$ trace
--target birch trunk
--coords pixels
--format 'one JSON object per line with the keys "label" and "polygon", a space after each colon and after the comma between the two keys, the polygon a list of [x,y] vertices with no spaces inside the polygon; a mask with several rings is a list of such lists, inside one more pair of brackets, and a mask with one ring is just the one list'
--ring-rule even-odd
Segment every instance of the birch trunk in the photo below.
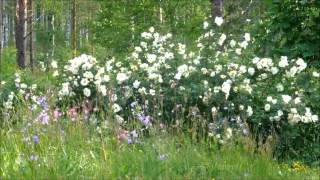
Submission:
{"label": "birch trunk", "polygon": [[72,3],[72,49],[73,53],[72,51],[72,56],[75,57],[76,55],[76,30],[77,30],[76,23],[76,0],[73,0]]}
{"label": "birch trunk", "polygon": [[55,53],[55,17],[56,16],[52,15],[51,23],[52,29],[52,51],[51,56],[53,60]]}
{"label": "birch trunk", "polygon": [[0,87],[1,85],[2,77],[1,73],[2,75],[2,50],[4,42],[3,39],[3,20],[4,4],[4,0],[0,0]]}

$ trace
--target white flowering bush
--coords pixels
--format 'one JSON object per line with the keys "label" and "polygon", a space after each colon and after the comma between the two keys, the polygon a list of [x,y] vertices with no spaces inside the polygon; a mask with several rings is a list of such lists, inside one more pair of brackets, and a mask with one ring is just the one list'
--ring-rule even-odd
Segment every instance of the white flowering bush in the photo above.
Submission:
{"label": "white flowering bush", "polygon": [[68,61],[66,65],[64,66],[63,71],[61,75],[63,80],[61,83],[61,87],[58,93],[60,100],[68,100],[70,104],[76,105],[81,102],[85,99],[92,99],[93,97],[97,98],[98,95],[106,96],[108,83],[110,78],[107,72],[108,68],[103,66],[99,66],[97,60],[93,57],[85,54]]}
{"label": "white flowering bush", "polygon": [[[85,100],[95,102],[91,109],[110,110],[118,123],[124,128],[128,129],[138,126],[144,130],[169,124],[173,129],[180,128],[187,128],[196,136],[208,136],[223,144],[237,133],[246,135],[250,133],[264,141],[272,134],[278,137],[279,144],[286,147],[292,145],[294,139],[302,140],[304,136],[319,136],[317,132],[319,128],[319,104],[313,102],[311,98],[319,99],[319,74],[315,71],[311,74],[306,70],[307,66],[306,62],[301,58],[293,59],[283,56],[278,58],[258,57],[249,48],[253,40],[248,32],[239,37],[222,33],[209,28],[211,24],[204,22],[204,34],[196,41],[196,48],[191,51],[184,44],[175,42],[171,34],[161,35],[152,27],[147,31],[141,34],[141,40],[127,57],[121,60],[111,59],[99,64],[95,58],[87,55],[82,55],[69,61],[61,74],[63,80],[59,94],[60,100],[71,100],[69,105],[76,106],[80,104]],[[223,24],[223,18],[216,18],[213,27],[217,28]],[[309,79],[309,89],[303,82],[305,78]],[[312,143],[319,142],[319,138],[308,142]],[[304,134],[307,128],[310,134]],[[132,122],[140,123],[132,126]],[[289,134],[295,132],[298,136]]]}

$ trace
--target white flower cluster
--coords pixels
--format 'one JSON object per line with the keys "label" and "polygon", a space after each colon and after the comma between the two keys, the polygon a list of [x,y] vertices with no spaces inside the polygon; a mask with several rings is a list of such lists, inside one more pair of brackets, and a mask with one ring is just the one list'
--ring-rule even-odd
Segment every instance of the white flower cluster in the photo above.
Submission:
{"label": "white flower cluster", "polygon": [[77,75],[82,71],[87,71],[91,69],[97,62],[95,58],[91,56],[83,54],[83,55],[80,56],[73,59],[69,60],[67,65],[65,66],[64,67],[65,71],[71,72],[73,75]]}
{"label": "white flower cluster", "polygon": [[317,122],[319,119],[317,115],[312,114],[312,113],[309,107],[305,108],[305,113],[302,115],[299,114],[296,108],[291,108],[289,113],[288,115],[288,119],[289,123],[294,124],[295,124],[299,122],[308,123]]}
{"label": "white flower cluster", "polygon": [[185,77],[187,78],[190,74],[191,73],[195,71],[195,68],[191,66],[189,66],[185,64],[182,65],[181,65],[177,68],[177,72],[174,77],[176,80],[180,80],[182,78],[180,77]]}
{"label": "white flower cluster", "polygon": [[301,72],[306,69],[307,65],[304,61],[304,60],[300,58],[296,60],[293,60],[295,59],[291,60],[291,62],[295,62],[295,63],[290,69],[286,71],[286,75],[289,77],[295,77],[296,75],[297,74]]}
{"label": "white flower cluster", "polygon": [[91,97],[93,92],[97,91],[104,96],[108,95],[107,94],[107,88],[106,83],[108,83],[110,79],[108,72],[111,71],[112,67],[111,65],[114,61],[114,59],[107,61],[105,67],[101,67],[97,64],[97,60],[94,57],[84,54],[80,56],[75,58],[68,61],[68,64],[64,66],[64,72],[63,76],[66,81],[61,83],[61,88],[58,94],[62,97],[67,96],[73,96],[80,95],[88,98]]}
{"label": "white flower cluster", "polygon": [[59,75],[58,66],[57,60],[56,62],[54,59],[51,63],[51,66],[54,72],[53,73],[53,77],[57,77]]}
{"label": "white flower cluster", "polygon": [[[35,84],[29,84],[29,85],[21,79],[21,77],[20,73],[15,73],[15,79],[14,81],[16,89],[14,91],[10,91],[6,98],[3,102],[2,105],[7,113],[14,109],[14,103],[17,99],[22,98],[24,98],[25,101],[31,100],[31,102],[36,103],[37,101],[38,96],[36,95],[37,93],[37,85]],[[2,86],[0,86],[0,96],[2,96]],[[28,107],[35,109],[36,107],[34,106],[32,107]],[[6,84],[1,84],[4,85]]]}
{"label": "white flower cluster", "polygon": [[3,103],[4,108],[8,110],[13,109],[13,102],[15,94],[12,92],[10,92],[9,96],[8,94],[8,99],[4,102]]}

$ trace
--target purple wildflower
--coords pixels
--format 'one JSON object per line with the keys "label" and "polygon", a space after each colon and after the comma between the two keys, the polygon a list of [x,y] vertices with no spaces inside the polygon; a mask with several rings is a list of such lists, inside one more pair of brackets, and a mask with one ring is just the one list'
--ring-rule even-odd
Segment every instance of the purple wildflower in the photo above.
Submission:
{"label": "purple wildflower", "polygon": [[38,118],[41,122],[43,125],[48,125],[49,123],[49,116],[47,112],[43,111],[39,116]]}
{"label": "purple wildflower", "polygon": [[38,160],[38,156],[36,155],[31,155],[30,158],[31,161],[37,161]]}
{"label": "purple wildflower", "polygon": [[133,142],[131,138],[128,138],[128,144],[132,144]]}
{"label": "purple wildflower", "polygon": [[150,125],[151,121],[151,117],[149,116],[142,115],[138,115],[139,120],[146,126]]}
{"label": "purple wildflower", "polygon": [[133,138],[137,138],[138,136],[137,132],[135,131],[137,130],[134,130],[130,132],[130,133]]}
{"label": "purple wildflower", "polygon": [[39,144],[39,136],[38,135],[34,135],[32,138],[32,139],[35,144]]}
{"label": "purple wildflower", "polygon": [[48,110],[49,108],[49,106],[46,100],[46,97],[42,96],[44,97],[40,97],[37,99],[37,103],[42,106],[42,107],[44,110]]}
{"label": "purple wildflower", "polygon": [[159,157],[160,160],[163,161],[167,159],[167,156],[165,154],[161,154]]}

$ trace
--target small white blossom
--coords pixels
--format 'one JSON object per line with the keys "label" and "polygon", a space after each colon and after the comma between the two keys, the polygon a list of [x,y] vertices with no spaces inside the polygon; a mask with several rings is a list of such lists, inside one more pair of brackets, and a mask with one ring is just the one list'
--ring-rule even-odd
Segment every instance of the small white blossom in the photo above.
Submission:
{"label": "small white blossom", "polygon": [[127,74],[123,73],[118,73],[116,77],[116,79],[118,82],[118,84],[120,84],[127,80],[129,77],[128,78]]}
{"label": "small white blossom", "polygon": [[248,72],[251,76],[254,75],[255,71],[255,69],[251,67],[249,69],[248,67]]}
{"label": "small white blossom", "polygon": [[269,112],[271,107],[270,104],[266,104],[264,108],[266,112]]}
{"label": "small white blossom", "polygon": [[52,75],[53,77],[57,77],[59,74],[58,70],[55,70]]}
{"label": "small white blossom", "polygon": [[149,32],[153,33],[155,31],[154,27],[150,27],[149,30]]}
{"label": "small white blossom", "polygon": [[209,25],[209,24],[206,20],[203,24],[203,29],[207,29]]}
{"label": "small white blossom", "polygon": [[277,91],[280,92],[284,91],[284,88],[282,84],[278,83],[276,86]]}
{"label": "small white blossom", "polygon": [[221,47],[226,39],[226,35],[225,34],[221,34],[221,35],[218,42],[218,43]]}
{"label": "small white blossom", "polygon": [[245,39],[245,41],[249,42],[251,38],[250,37],[250,33],[245,33],[244,37]]}
{"label": "small white blossom", "polygon": [[283,68],[289,65],[288,62],[288,60],[286,56],[281,56],[280,62],[279,63],[279,67]]}
{"label": "small white blossom", "polygon": [[90,97],[91,93],[91,90],[87,88],[85,88],[84,87],[83,92],[86,97]]}
{"label": "small white blossom", "polygon": [[149,93],[150,95],[154,96],[156,92],[155,90],[151,89],[150,88]]}
{"label": "small white blossom", "polygon": [[224,82],[221,87],[221,91],[225,93],[226,100],[229,96],[229,95],[231,88],[232,81],[230,80],[228,80]]}
{"label": "small white blossom", "polygon": [[100,91],[104,97],[105,96],[107,95],[107,90],[105,85],[101,85],[100,87]]}
{"label": "small white blossom", "polygon": [[84,78],[80,81],[80,84],[83,86],[87,86],[89,83],[88,79]]}
{"label": "small white blossom", "polygon": [[242,52],[241,48],[236,48],[235,52],[236,52],[237,55],[241,55],[242,54],[241,50]]}
{"label": "small white blossom", "polygon": [[230,42],[230,45],[232,48],[235,47],[236,43],[236,41],[232,39]]}
{"label": "small white blossom", "polygon": [[58,68],[57,62],[53,60],[51,63],[51,67],[54,69]]}
{"label": "small white blossom", "polygon": [[282,99],[285,104],[287,104],[291,101],[292,97],[288,95],[282,95]]}
{"label": "small white blossom", "polygon": [[251,106],[248,106],[247,109],[247,114],[249,117],[253,115],[253,110]]}
{"label": "small white blossom", "polygon": [[115,113],[119,112],[120,110],[121,112],[122,107],[121,109],[121,105],[120,107],[119,105],[115,103],[116,104],[113,104],[112,108]]}
{"label": "small white blossom", "polygon": [[221,26],[223,23],[223,18],[221,17],[215,17],[215,23],[217,26]]}
{"label": "small white blossom", "polygon": [[319,78],[320,77],[320,73],[319,73],[315,71],[312,73],[313,77]]}
{"label": "small white blossom", "polygon": [[140,81],[136,80],[135,80],[133,84],[133,87],[136,89],[138,89],[140,85]]}

